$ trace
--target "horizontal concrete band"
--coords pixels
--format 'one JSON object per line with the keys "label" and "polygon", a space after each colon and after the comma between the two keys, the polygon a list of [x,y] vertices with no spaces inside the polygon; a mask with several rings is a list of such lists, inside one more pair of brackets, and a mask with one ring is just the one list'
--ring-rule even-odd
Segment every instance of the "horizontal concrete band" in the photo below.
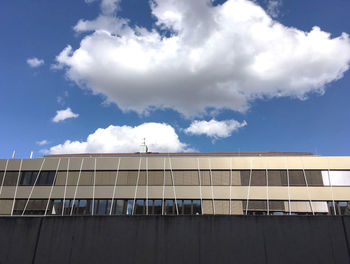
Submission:
{"label": "horizontal concrete band", "polygon": [[0,171],[9,170],[38,170],[42,165],[42,170],[56,170],[56,169],[64,171],[68,169],[71,170],[96,170],[117,170],[119,164],[119,170],[147,170],[199,170],[197,169],[206,170],[220,170],[224,169],[226,170],[273,169],[279,170],[290,169],[325,170],[350,170],[350,157],[332,157],[304,156],[252,157],[168,157],[164,156],[156,157],[136,157],[109,157],[91,158],[87,157],[83,158],[79,157],[69,158],[57,158],[19,159],[0,159]]}
{"label": "horizontal concrete band", "polygon": [[[289,195],[288,192],[288,187],[278,187],[252,186],[249,192],[249,199],[266,200],[289,200],[287,199],[296,200],[335,200],[339,201],[350,200],[350,187],[289,187]],[[164,199],[179,199],[214,199],[229,199],[246,200],[248,197],[248,186],[232,186],[231,191],[229,186],[175,186],[175,195],[173,186],[164,186]],[[76,189],[76,186],[67,186],[66,193],[64,197],[65,186],[54,186],[52,192],[51,199],[73,198],[76,191],[76,199],[92,199],[93,191],[93,186],[80,186]],[[163,199],[163,186],[137,186],[136,198]],[[115,192],[114,198],[129,199],[134,199],[135,195],[135,186],[117,186]],[[113,194],[113,186],[96,186],[94,199],[111,199]],[[50,186],[35,186],[30,199],[48,199],[51,188]],[[13,199],[15,192],[15,186],[4,186],[0,195],[0,199]],[[32,186],[19,186],[17,191],[16,198],[21,199],[25,199],[29,197]]]}

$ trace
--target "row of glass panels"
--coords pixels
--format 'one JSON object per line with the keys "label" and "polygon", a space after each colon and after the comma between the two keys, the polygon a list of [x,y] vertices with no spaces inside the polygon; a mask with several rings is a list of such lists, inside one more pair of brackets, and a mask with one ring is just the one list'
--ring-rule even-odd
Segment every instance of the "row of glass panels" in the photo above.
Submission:
{"label": "row of glass panels", "polygon": [[[57,171],[40,171],[24,171],[20,173],[17,171],[0,172],[0,183],[4,186],[14,186],[18,184],[24,186],[31,186],[35,184],[39,186],[56,185],[78,185],[93,185],[108,186],[106,185],[133,186],[137,185],[142,186],[148,185],[157,186],[168,186],[175,185],[196,186],[200,185],[205,186],[209,185],[220,186],[296,186],[350,186],[350,171],[291,170],[245,170],[241,171],[215,170],[210,171],[206,170],[184,170],[182,171],[95,171],[80,171]],[[18,182],[18,175],[20,178]]]}

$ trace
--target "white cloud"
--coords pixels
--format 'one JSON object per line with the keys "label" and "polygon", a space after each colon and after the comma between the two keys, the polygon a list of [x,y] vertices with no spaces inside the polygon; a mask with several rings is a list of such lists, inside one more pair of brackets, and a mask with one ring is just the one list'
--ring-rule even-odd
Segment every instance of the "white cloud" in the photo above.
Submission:
{"label": "white cloud", "polygon": [[105,153],[128,152],[138,152],[143,138],[146,138],[146,143],[150,152],[180,152],[189,150],[186,144],[180,141],[173,127],[164,123],[145,123],[135,127],[129,126],[115,126],[111,125],[106,128],[100,128],[98,129],[87,137],[86,141],[72,141],[68,140],[61,144],[51,147],[48,152],[52,154],[75,153]]}
{"label": "white cloud", "polygon": [[37,141],[36,144],[40,146],[42,146],[48,144],[48,141],[46,140],[40,140],[42,141]]}
{"label": "white cloud", "polygon": [[282,4],[282,1],[280,0],[269,0],[267,4],[267,12],[271,17],[276,18],[278,17],[280,12],[280,8]]}
{"label": "white cloud", "polygon": [[44,64],[44,60],[43,59],[39,59],[35,57],[31,58],[29,58],[27,59],[27,63],[30,67],[35,68],[40,66]]}
{"label": "white cloud", "polygon": [[240,111],[247,111],[251,102],[258,98],[288,97],[305,99],[309,93],[323,93],[327,84],[341,78],[348,69],[350,60],[350,40],[347,34],[332,38],[330,34],[314,26],[310,32],[305,32],[292,27],[287,27],[274,20],[256,3],[246,0],[229,0],[221,5],[213,6],[210,0],[189,1],[185,0],[151,0],[152,14],[157,21],[151,31],[141,27],[131,27],[127,19],[118,16],[118,0],[103,0],[101,4],[101,14],[94,20],[80,20],[75,27],[76,32],[91,32],[82,39],[78,50],[68,46],[56,57],[56,68],[64,68],[69,79],[97,94],[105,95],[107,101],[116,103],[123,111],[136,111],[141,114],[154,109],[171,108],[188,116],[194,116],[205,113],[210,109],[228,109]]}
{"label": "white cloud", "polygon": [[76,118],[80,115],[79,114],[73,113],[70,107],[69,107],[64,110],[60,110],[56,111],[56,115],[52,120],[52,121],[57,123],[58,122],[65,120],[69,118]]}
{"label": "white cloud", "polygon": [[209,137],[211,137],[215,139],[228,137],[232,135],[232,133],[243,127],[247,125],[246,121],[241,122],[241,123],[235,120],[228,120],[218,121],[213,119],[209,121],[202,121],[196,120],[192,122],[190,126],[186,129],[184,130],[186,134],[199,135],[205,135]]}

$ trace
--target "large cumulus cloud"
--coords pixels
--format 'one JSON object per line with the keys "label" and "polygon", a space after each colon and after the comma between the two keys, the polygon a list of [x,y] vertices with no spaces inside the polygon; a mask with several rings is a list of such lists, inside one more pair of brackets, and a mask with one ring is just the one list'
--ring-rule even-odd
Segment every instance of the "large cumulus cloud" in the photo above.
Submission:
{"label": "large cumulus cloud", "polygon": [[349,67],[350,55],[350,41],[347,34],[333,37],[316,26],[308,32],[285,26],[274,20],[256,3],[246,0],[228,0],[223,4],[214,6],[210,1],[204,0],[193,1],[183,0],[154,0],[150,3],[155,22],[152,30],[129,25],[128,19],[118,16],[118,0],[103,0],[101,4],[101,14],[93,21],[80,20],[74,28],[78,32],[86,32],[78,48],[74,50],[68,45],[57,57],[57,67],[65,69],[68,77],[82,87],[105,96],[107,101],[116,103],[123,111],[133,110],[142,113],[155,109],[171,108],[187,116],[194,116],[205,113],[210,109],[227,109],[242,111],[248,109],[250,102],[258,98],[289,97],[304,99],[311,92],[323,93],[327,84],[340,78]]}

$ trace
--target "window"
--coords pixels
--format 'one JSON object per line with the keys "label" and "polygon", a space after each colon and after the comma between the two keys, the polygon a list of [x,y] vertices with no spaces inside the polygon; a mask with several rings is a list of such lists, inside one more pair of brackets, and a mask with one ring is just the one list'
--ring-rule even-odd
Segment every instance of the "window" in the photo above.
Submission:
{"label": "window", "polygon": [[329,185],[336,186],[350,186],[350,171],[322,171],[322,179],[325,186],[331,186]]}
{"label": "window", "polygon": [[251,182],[251,186],[265,186],[267,185],[266,172],[265,170],[254,170],[252,171]]}
{"label": "window", "polygon": [[166,215],[173,215],[175,211],[174,208],[174,200],[165,200],[165,210],[164,210]]}
{"label": "window", "polygon": [[321,171],[313,170],[306,170],[305,173],[308,185],[311,186],[323,186],[323,182],[322,175]]}
{"label": "window", "polygon": [[5,176],[4,174],[5,179],[4,177],[4,184],[2,185],[7,186],[15,186],[17,185],[17,181],[19,173],[18,171],[6,171]]}
{"label": "window", "polygon": [[287,171],[285,170],[268,170],[268,185],[271,186],[287,186],[288,184],[287,175]]}
{"label": "window", "polygon": [[191,214],[198,215],[202,214],[201,205],[201,201],[199,200],[193,200],[193,213]]}
{"label": "window", "polygon": [[135,204],[134,213],[135,214],[136,214],[140,215],[145,214],[145,200],[143,200],[137,199]]}
{"label": "window", "polygon": [[21,174],[21,178],[20,185],[25,186],[29,186],[34,185],[35,181],[37,177],[38,173],[37,171],[23,171]]}
{"label": "window", "polygon": [[305,178],[304,173],[302,170],[290,170],[289,173],[289,180],[290,186],[306,186]]}

